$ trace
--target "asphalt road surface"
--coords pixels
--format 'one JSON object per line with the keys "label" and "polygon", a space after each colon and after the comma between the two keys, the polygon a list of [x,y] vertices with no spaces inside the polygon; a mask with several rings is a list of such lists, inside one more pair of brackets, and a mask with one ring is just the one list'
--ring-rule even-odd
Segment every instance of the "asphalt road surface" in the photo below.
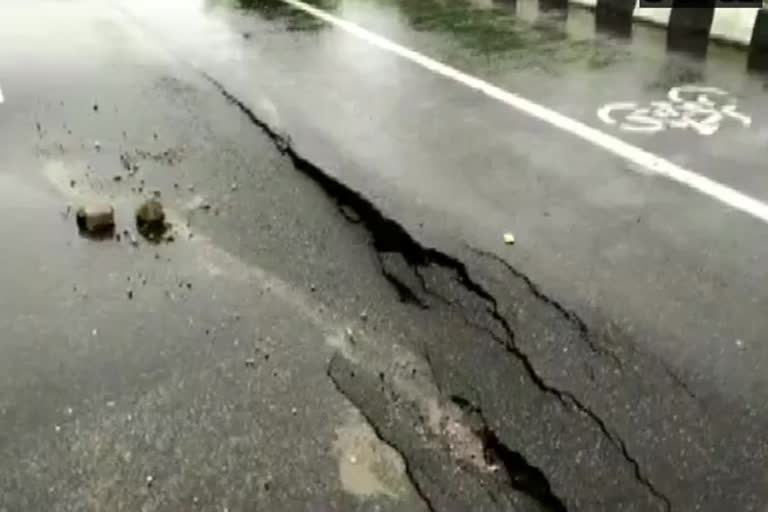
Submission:
{"label": "asphalt road surface", "polygon": [[[768,79],[744,72],[745,55],[739,49],[712,46],[705,61],[664,51],[664,32],[638,25],[629,41],[595,32],[590,11],[539,12],[536,4],[397,0],[138,1],[0,1],[0,236],[0,511],[585,511],[768,511],[768,369],[767,206]],[[115,206],[116,236],[99,240],[79,234],[74,213],[79,206],[101,201]],[[133,212],[153,195],[165,206],[172,240],[152,244],[137,233]]]}

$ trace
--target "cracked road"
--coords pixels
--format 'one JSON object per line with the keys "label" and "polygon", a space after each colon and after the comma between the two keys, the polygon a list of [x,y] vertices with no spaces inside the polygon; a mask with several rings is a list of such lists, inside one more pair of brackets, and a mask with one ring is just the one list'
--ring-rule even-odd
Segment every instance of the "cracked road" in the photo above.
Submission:
{"label": "cracked road", "polygon": [[[532,11],[529,4],[384,0],[322,1],[320,18],[293,1],[1,1],[0,40],[0,232],[4,241],[0,280],[0,511],[269,511],[768,511],[768,409],[765,224],[755,206],[768,199],[768,183],[763,176],[766,127],[765,79],[741,72],[738,49],[714,47],[705,62],[660,51],[656,29],[639,26],[630,42],[594,33],[589,11],[570,11],[567,20]],[[712,135],[672,128],[650,135],[599,123],[598,108],[615,101],[652,102],[690,83],[729,92],[748,125],[724,121]],[[134,211],[145,197],[161,197],[175,240],[155,245],[135,234]],[[114,205],[118,236],[99,241],[79,236],[72,211],[96,200]],[[665,175],[643,167],[649,157],[628,158],[628,146],[692,174]],[[755,203],[730,201],[721,187],[748,195]],[[517,243],[505,246],[502,234],[512,231]],[[611,140],[601,146],[590,127]]]}

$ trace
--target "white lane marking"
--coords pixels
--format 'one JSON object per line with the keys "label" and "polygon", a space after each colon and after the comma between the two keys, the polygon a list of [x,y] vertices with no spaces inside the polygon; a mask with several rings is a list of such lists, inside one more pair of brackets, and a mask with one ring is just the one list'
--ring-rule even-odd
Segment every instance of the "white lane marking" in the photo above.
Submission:
{"label": "white lane marking", "polygon": [[4,100],[3,94],[2,93],[2,89],[0,89],[0,104],[2,104]]}
{"label": "white lane marking", "polygon": [[397,55],[440,75],[460,83],[586,141],[633,163],[656,175],[663,176],[700,192],[725,204],[748,214],[768,224],[768,204],[747,195],[719,182],[677,165],[665,159],[534,102],[504,90],[490,83],[456,69],[394,42],[344,19],[339,18],[300,0],[282,0],[283,2],[337,27],[357,37],[374,46]]}

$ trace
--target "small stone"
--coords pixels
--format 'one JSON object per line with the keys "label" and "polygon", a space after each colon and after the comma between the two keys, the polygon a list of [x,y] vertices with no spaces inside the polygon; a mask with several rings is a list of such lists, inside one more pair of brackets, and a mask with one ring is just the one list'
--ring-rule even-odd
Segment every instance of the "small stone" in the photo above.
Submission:
{"label": "small stone", "polygon": [[254,367],[256,363],[254,358],[247,358],[245,361],[245,366],[248,367]]}
{"label": "small stone", "polygon": [[735,342],[736,346],[741,349],[742,348],[744,347],[744,343],[743,340],[739,339],[738,338]]}
{"label": "small stone", "polygon": [[515,243],[515,237],[513,233],[509,232],[505,233],[504,232],[503,238],[505,243],[510,245]]}
{"label": "small stone", "polygon": [[110,408],[114,408],[116,404],[114,401],[108,401],[106,404],[107,407]]}
{"label": "small stone", "polygon": [[296,409],[295,407],[291,409],[291,414],[295,416],[296,416],[298,412],[297,407]]}
{"label": "small stone", "polygon": [[349,458],[350,463],[355,464],[357,463],[357,457],[354,455],[350,455]]}
{"label": "small stone", "polygon": [[128,299],[131,300],[133,297],[133,291],[131,289],[127,289],[126,291]]}
{"label": "small stone", "polygon": [[95,141],[93,145],[94,145],[94,148],[98,151],[100,151],[101,147],[101,145],[99,141]]}
{"label": "small stone", "polygon": [[366,312],[365,310],[361,312],[360,315],[361,320],[366,321],[368,317],[367,310]]}
{"label": "small stone", "polygon": [[93,106],[93,110],[98,112],[99,108],[98,104],[94,104]]}
{"label": "small stone", "polygon": [[117,182],[121,182],[123,178],[121,175],[116,175],[114,176],[113,177],[113,181]]}
{"label": "small stone", "polygon": [[237,190],[238,186],[236,183],[233,183],[231,186],[231,190],[233,191]]}
{"label": "small stone", "polygon": [[77,223],[80,229],[89,233],[102,233],[114,230],[114,210],[112,206],[104,204],[93,204],[91,205],[81,206],[78,210],[76,216]]}
{"label": "small stone", "polygon": [[148,487],[151,487],[154,481],[154,480],[153,476],[149,475],[146,478],[146,483]]}

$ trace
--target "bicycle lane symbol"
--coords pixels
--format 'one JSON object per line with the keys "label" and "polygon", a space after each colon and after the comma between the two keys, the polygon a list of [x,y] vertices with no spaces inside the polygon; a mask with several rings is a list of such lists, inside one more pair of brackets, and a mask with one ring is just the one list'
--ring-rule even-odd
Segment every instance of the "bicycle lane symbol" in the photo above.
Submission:
{"label": "bicycle lane symbol", "polygon": [[746,128],[751,126],[752,120],[750,116],[739,111],[735,102],[725,90],[713,87],[685,85],[671,88],[666,100],[652,101],[645,105],[640,105],[636,102],[617,102],[606,104],[597,110],[597,115],[600,120],[609,125],[616,126],[622,131],[638,133],[653,134],[669,129],[690,129],[702,136],[710,136],[716,133],[724,121],[730,120]]}

